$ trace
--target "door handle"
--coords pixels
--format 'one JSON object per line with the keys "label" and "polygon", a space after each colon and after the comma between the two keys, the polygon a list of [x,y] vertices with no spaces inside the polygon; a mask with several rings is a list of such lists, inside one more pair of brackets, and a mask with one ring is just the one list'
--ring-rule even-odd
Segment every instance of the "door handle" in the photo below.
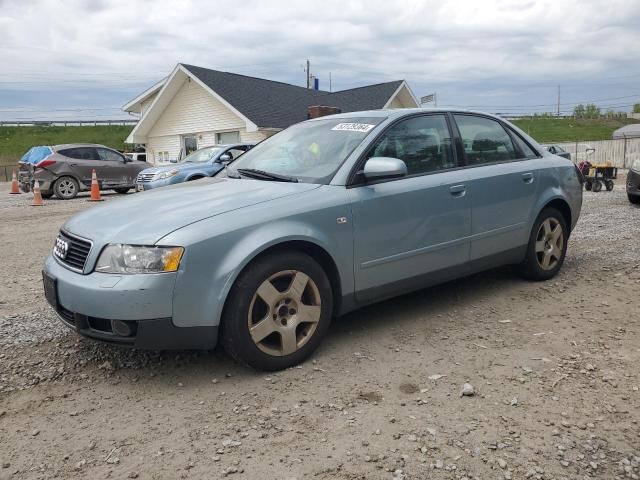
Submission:
{"label": "door handle", "polygon": [[465,195],[466,191],[466,186],[464,185],[454,185],[449,188],[450,193],[455,197],[461,197]]}
{"label": "door handle", "polygon": [[533,183],[534,179],[534,177],[533,173],[529,172],[522,174],[522,178],[523,182],[528,184]]}

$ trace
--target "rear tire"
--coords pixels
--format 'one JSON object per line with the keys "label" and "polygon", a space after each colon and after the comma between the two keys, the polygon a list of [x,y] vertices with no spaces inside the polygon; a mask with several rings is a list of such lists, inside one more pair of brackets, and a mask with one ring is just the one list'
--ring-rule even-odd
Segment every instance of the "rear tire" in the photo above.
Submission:
{"label": "rear tire", "polygon": [[124,187],[122,188],[115,188],[113,189],[116,193],[121,194],[126,194],[129,192],[130,188],[131,187]]}
{"label": "rear tire", "polygon": [[593,185],[591,181],[586,181],[585,184],[585,190],[590,191],[592,190],[592,185]]}
{"label": "rear tire", "polygon": [[49,199],[53,196],[53,192],[51,191],[47,191],[45,192],[41,192],[41,195],[43,199]]}
{"label": "rear tire", "polygon": [[533,226],[527,248],[526,257],[522,264],[518,266],[519,274],[524,278],[535,281],[547,280],[553,278],[561,268],[565,258],[569,233],[565,220],[562,214],[554,208],[549,207],[544,209],[538,216]]}
{"label": "rear tire", "polygon": [[79,183],[72,177],[66,176],[58,178],[54,183],[53,190],[54,194],[55,192],[56,197],[62,200],[74,199],[77,195],[79,190]]}
{"label": "rear tire", "polygon": [[612,191],[614,187],[614,183],[613,180],[605,180],[605,187],[607,191]]}
{"label": "rear tire", "polygon": [[237,361],[260,370],[272,371],[286,368],[302,362],[318,347],[329,326],[333,310],[333,302],[331,285],[322,267],[308,255],[295,251],[278,251],[257,259],[243,271],[235,282],[225,306],[222,322],[222,343],[227,352]]}
{"label": "rear tire", "polygon": [[633,204],[640,204],[640,195],[637,195],[627,194],[629,202]]}

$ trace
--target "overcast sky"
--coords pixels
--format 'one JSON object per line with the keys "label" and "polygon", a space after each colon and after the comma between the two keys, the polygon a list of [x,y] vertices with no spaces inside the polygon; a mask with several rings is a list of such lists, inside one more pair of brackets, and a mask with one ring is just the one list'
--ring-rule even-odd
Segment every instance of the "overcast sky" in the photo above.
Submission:
{"label": "overcast sky", "polygon": [[0,0],[0,119],[39,118],[122,118],[120,106],[167,74],[179,62],[304,85],[303,61],[308,57],[323,89],[328,89],[330,71],[334,90],[405,78],[417,96],[437,91],[439,106],[467,106],[492,112],[555,111],[558,84],[561,88],[561,110],[571,110],[575,102],[595,101],[605,109],[628,110],[630,105],[640,101],[640,0],[590,0],[364,1],[332,0],[289,2],[276,1],[102,0]]}

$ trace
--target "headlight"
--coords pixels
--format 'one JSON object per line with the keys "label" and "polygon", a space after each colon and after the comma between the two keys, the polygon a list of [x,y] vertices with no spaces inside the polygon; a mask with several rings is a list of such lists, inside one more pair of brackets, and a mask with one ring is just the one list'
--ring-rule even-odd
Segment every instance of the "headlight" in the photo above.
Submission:
{"label": "headlight", "polygon": [[637,172],[640,172],[640,159],[636,159],[632,164],[631,169]]}
{"label": "headlight", "polygon": [[177,175],[178,171],[179,170],[175,169],[174,170],[162,172],[158,173],[154,175],[154,180],[159,180],[169,178],[174,176]]}
{"label": "headlight", "polygon": [[95,270],[102,273],[127,274],[172,272],[177,270],[185,248],[178,247],[135,246],[122,244],[109,244],[103,250],[98,260]]}

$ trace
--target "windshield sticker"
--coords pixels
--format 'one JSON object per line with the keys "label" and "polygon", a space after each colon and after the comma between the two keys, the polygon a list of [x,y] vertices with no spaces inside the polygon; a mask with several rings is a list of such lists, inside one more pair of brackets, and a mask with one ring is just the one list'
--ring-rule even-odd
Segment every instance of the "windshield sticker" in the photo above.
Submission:
{"label": "windshield sticker", "polygon": [[362,123],[339,123],[330,130],[343,131],[347,131],[367,133],[368,132],[375,127],[375,125]]}

